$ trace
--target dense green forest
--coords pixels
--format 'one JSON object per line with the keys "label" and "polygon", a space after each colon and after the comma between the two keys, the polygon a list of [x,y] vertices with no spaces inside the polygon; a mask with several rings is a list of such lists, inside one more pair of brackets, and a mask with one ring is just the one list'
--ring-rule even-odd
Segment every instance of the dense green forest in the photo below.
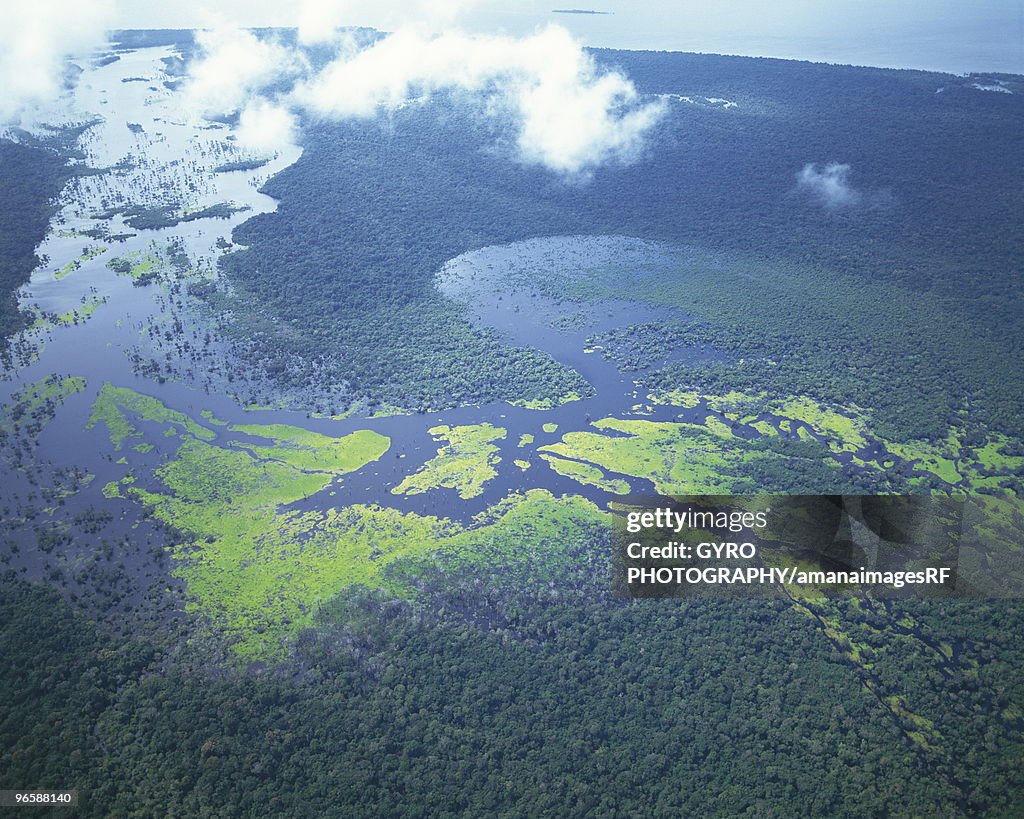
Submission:
{"label": "dense green forest", "polygon": [[[732,380],[786,393],[799,391],[875,409],[885,430],[905,437],[942,436],[952,413],[969,402],[981,422],[1019,435],[1024,414],[1024,384],[1006,361],[1021,359],[1024,324],[1021,285],[1024,129],[1019,129],[1024,103],[1015,95],[978,92],[961,78],[921,72],[849,68],[772,60],[655,53],[598,52],[600,59],[622,66],[644,91],[727,98],[737,107],[672,104],[637,164],[599,169],[590,180],[567,179],[513,161],[492,132],[457,100],[395,111],[386,121],[307,122],[303,158],[270,181],[265,190],[281,200],[279,210],[246,222],[235,235],[249,250],[227,256],[223,267],[252,302],[239,334],[258,333],[250,355],[291,386],[322,381],[325,369],[354,393],[412,406],[565,393],[571,377],[551,362],[539,374],[536,354],[502,348],[485,333],[473,330],[431,286],[443,261],[472,248],[540,235],[616,233],[697,246],[744,259],[751,277],[714,282],[692,292],[693,332],[781,364],[755,373],[693,369],[666,378],[716,390]],[[826,208],[797,190],[795,177],[807,163],[847,162],[861,199],[856,207]],[[862,281],[864,294],[881,282],[900,297],[884,318],[851,287],[833,293],[830,276]],[[794,288],[757,287],[759,270],[793,276]],[[798,293],[835,300],[830,311],[808,310]]]}
{"label": "dense green forest", "polygon": [[[971,603],[892,606],[892,612],[849,604],[833,612],[875,662],[873,676],[864,676],[813,622],[783,601],[618,601],[597,593],[581,557],[575,577],[559,576],[560,595],[516,572],[417,572],[422,598],[412,605],[358,592],[322,612],[323,626],[300,645],[296,674],[249,674],[215,668],[142,639],[107,638],[61,603],[55,592],[7,578],[0,589],[3,622],[0,787],[78,787],[81,815],[297,816],[602,815],[1015,815],[1024,807],[1019,749],[1021,718],[1008,704],[1020,701],[1021,632],[1016,606]],[[915,624],[912,637],[899,633],[894,618]],[[945,640],[956,647],[948,660],[934,648]]]}
{"label": "dense green forest", "polygon": [[23,144],[0,138],[0,266],[0,346],[5,345],[9,336],[25,326],[25,317],[18,309],[15,291],[26,282],[39,261],[35,254],[35,248],[44,237],[54,210],[54,201],[72,171],[66,166],[67,157],[63,151],[37,144]]}

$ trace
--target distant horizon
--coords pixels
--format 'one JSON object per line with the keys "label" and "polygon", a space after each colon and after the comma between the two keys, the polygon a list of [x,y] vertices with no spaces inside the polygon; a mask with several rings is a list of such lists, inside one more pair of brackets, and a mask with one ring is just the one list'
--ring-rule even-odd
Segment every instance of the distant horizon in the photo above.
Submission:
{"label": "distant horizon", "polygon": [[[593,45],[584,41],[583,45],[586,49],[640,52],[689,54],[702,56],[776,60],[855,68],[916,71],[945,74],[956,76],[983,76],[1004,75],[1024,77],[1024,65],[1020,70],[1010,71],[995,69],[981,69],[957,70],[904,65],[849,62],[833,59],[790,56],[762,53],[745,53],[689,49],[651,48]],[[107,34],[111,37],[120,32],[147,31],[182,31],[193,32],[207,29],[207,26],[164,26],[160,27],[144,26],[112,28]],[[294,31],[297,27],[293,25],[254,25],[240,27],[251,31],[266,30]],[[346,28],[372,29],[385,34],[391,32],[369,26],[354,25]],[[557,9],[551,13],[560,13]]]}
{"label": "distant horizon", "polygon": [[[852,66],[932,71],[952,74],[1001,73],[1024,75],[1024,0],[983,0],[969,8],[943,0],[859,0],[838,0],[810,6],[797,0],[779,0],[769,8],[752,0],[723,0],[714,4],[701,0],[651,0],[641,5],[621,0],[605,0],[593,9],[602,13],[561,13],[566,9],[585,8],[546,0],[523,0],[510,7],[483,0],[456,0],[438,12],[420,0],[398,3],[353,0],[345,5],[351,26],[390,31],[410,21],[439,31],[454,25],[471,33],[502,33],[520,37],[548,24],[561,25],[587,47],[640,51],[661,51],[794,60]],[[222,0],[214,14],[198,0],[187,0],[172,7],[156,6],[148,0],[121,0],[112,23],[116,29],[196,29],[228,24],[248,28],[295,28],[303,4],[262,0]]]}

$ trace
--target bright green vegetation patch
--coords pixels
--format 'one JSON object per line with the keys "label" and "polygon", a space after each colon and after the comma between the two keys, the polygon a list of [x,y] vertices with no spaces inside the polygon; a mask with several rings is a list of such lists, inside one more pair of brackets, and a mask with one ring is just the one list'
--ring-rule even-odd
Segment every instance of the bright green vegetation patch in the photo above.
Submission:
{"label": "bright green vegetation patch", "polygon": [[556,432],[558,428],[558,424],[549,422],[543,424],[542,428],[544,432],[550,434]]}
{"label": "bright green vegetation patch", "polygon": [[[175,459],[154,473],[169,491],[160,493],[131,487],[125,494],[150,507],[157,517],[194,538],[175,552],[181,561],[175,572],[187,582],[191,610],[208,618],[218,630],[224,631],[242,659],[264,659],[280,651],[285,637],[310,624],[317,603],[334,594],[341,586],[367,580],[380,569],[372,560],[374,533],[384,522],[363,520],[369,527],[352,525],[359,511],[281,512],[279,507],[322,491],[334,478],[326,473],[307,473],[274,461],[262,461],[242,451],[221,448],[193,439],[185,439]],[[429,544],[433,527],[426,522],[417,533],[423,539],[416,542]]]}
{"label": "bright green vegetation patch", "polygon": [[[399,594],[405,590],[388,579],[384,569],[400,558],[426,558],[439,552],[463,560],[487,561],[555,552],[572,529],[601,520],[596,508],[581,499],[557,499],[539,490],[505,501],[473,527],[465,528],[446,520],[363,505],[320,511],[288,510],[288,505],[325,489],[335,478],[327,472],[306,472],[287,462],[260,458],[239,448],[221,447],[185,435],[174,459],[153,473],[161,486],[151,490],[123,483],[108,486],[108,496],[127,496],[147,506],[156,517],[185,533],[190,541],[176,549],[177,573],[187,584],[190,608],[227,636],[240,660],[269,660],[279,656],[298,632],[313,625],[318,606],[351,585],[390,587]],[[352,452],[334,462],[355,470],[387,449],[384,443],[352,434],[333,443],[332,448],[348,447]],[[499,430],[456,430],[446,431],[457,442],[476,436],[478,445]]]}
{"label": "bright green vegetation patch", "polygon": [[120,449],[124,441],[128,438],[139,434],[118,407],[112,395],[107,392],[108,383],[104,388],[94,404],[90,417],[86,425],[86,429],[95,427],[99,423],[103,423],[107,428],[110,439],[116,449]]}
{"label": "bright green vegetation patch", "polygon": [[99,307],[106,302],[106,298],[93,295],[82,297],[81,306],[66,311],[60,314],[44,313],[37,313],[32,323],[28,329],[32,331],[44,331],[60,326],[72,326],[88,320]]}
{"label": "bright green vegetation patch", "polygon": [[694,492],[731,491],[734,486],[738,463],[755,456],[744,451],[739,444],[723,446],[720,437],[695,426],[676,423],[606,418],[593,424],[597,429],[627,433],[623,436],[610,436],[592,432],[571,432],[564,435],[561,442],[541,447],[541,451],[577,461],[585,461],[605,469],[650,480],[658,491],[665,494]]}
{"label": "bright green vegetation patch", "polygon": [[464,500],[482,494],[483,484],[497,475],[495,467],[501,460],[496,454],[499,448],[491,442],[506,438],[507,431],[487,423],[482,424],[451,427],[439,426],[428,430],[439,440],[447,440],[447,444],[439,449],[437,456],[426,463],[413,475],[407,477],[391,491],[395,494],[417,494],[438,488],[456,489]]}
{"label": "bright green vegetation patch", "polygon": [[53,323],[57,325],[69,326],[87,320],[98,308],[106,300],[94,295],[86,298],[81,307],[75,308],[67,311],[57,316]]}
{"label": "bright green vegetation patch", "polygon": [[522,448],[531,444],[534,443],[535,438],[533,434],[527,433],[521,434],[518,444],[518,447]]}
{"label": "bright green vegetation patch", "polygon": [[161,258],[153,252],[147,253],[140,251],[131,251],[123,255],[108,261],[107,267],[121,275],[125,275],[137,280],[149,281],[161,272],[163,264]]}
{"label": "bright green vegetation patch", "polygon": [[[1004,435],[983,429],[969,433],[966,426],[958,425],[948,429],[945,437],[928,440],[893,441],[874,437],[865,431],[864,435],[872,442],[881,446],[889,453],[907,463],[917,475],[933,476],[954,489],[969,492],[1000,492],[1020,493],[1024,488],[1024,448]],[[893,459],[882,457],[873,462],[883,468],[893,465]]]}
{"label": "bright green vegetation patch", "polygon": [[141,420],[169,425],[165,432],[173,435],[183,431],[203,440],[211,440],[216,437],[214,432],[200,425],[183,413],[170,409],[156,399],[123,387],[115,387],[107,381],[95,402],[86,428],[92,428],[101,422],[107,427],[110,438],[116,449],[120,449],[124,441],[130,437],[142,437],[129,419],[128,413],[138,416]]}
{"label": "bright green vegetation patch", "polygon": [[571,545],[593,544],[611,525],[611,516],[587,500],[578,496],[556,497],[546,490],[533,489],[521,494],[511,495],[490,507],[475,519],[475,524],[437,543],[438,554],[454,563],[471,564],[475,566],[500,565],[505,572],[519,565],[535,576],[546,576],[567,565],[566,549]]}
{"label": "bright green vegetation patch", "polygon": [[118,274],[131,278],[136,286],[145,286],[169,274],[186,275],[192,272],[192,264],[180,240],[174,239],[163,244],[154,240],[149,243],[145,250],[130,251],[108,261],[106,266]]}
{"label": "bright green vegetation patch", "polygon": [[531,464],[528,460],[520,459],[514,459],[513,464],[519,468],[524,471],[530,468]]}
{"label": "bright green vegetation patch", "polygon": [[769,404],[769,411],[806,424],[826,439],[831,447],[836,447],[845,451],[856,451],[867,445],[864,435],[865,427],[862,411],[854,409],[845,414],[804,396],[800,396]]}
{"label": "bright green vegetation patch", "polygon": [[911,441],[903,443],[892,442],[888,444],[890,451],[905,460],[916,464],[919,469],[930,472],[949,484],[957,484],[962,481],[964,476],[957,469],[958,448],[955,439],[936,443],[921,441]]}
{"label": "bright green vegetation patch", "polygon": [[890,452],[910,463],[918,470],[934,475],[946,483],[965,491],[1007,491],[1020,493],[1024,488],[1024,448],[1004,435],[988,432],[968,436],[964,428],[956,427],[949,430],[945,438],[934,440],[914,440],[903,442],[884,442]]}
{"label": "bright green vegetation patch", "polygon": [[546,460],[554,471],[564,476],[572,478],[580,483],[594,486],[616,494],[627,494],[631,491],[628,482],[622,479],[609,479],[601,469],[591,464],[566,459],[547,454],[543,454],[540,456]]}
{"label": "bright green vegetation patch", "polygon": [[251,404],[244,407],[245,412],[265,412],[286,409],[287,407],[283,401],[278,401],[274,404]]}
{"label": "bright green vegetation patch", "polygon": [[[867,446],[868,417],[865,411],[857,407],[845,408],[831,407],[806,396],[789,396],[782,398],[773,398],[766,394],[748,393],[732,391],[722,395],[704,394],[693,391],[669,390],[655,393],[649,396],[654,404],[667,404],[687,408],[696,407],[702,399],[708,408],[722,414],[733,421],[750,425],[764,434],[770,434],[771,420],[781,419],[779,428],[791,432],[796,421],[801,423],[825,440],[830,449],[836,452],[855,452]],[[797,434],[807,440],[808,433],[806,427],[797,427]]]}
{"label": "bright green vegetation patch", "polygon": [[[699,400],[711,410],[700,423],[607,418],[590,425],[597,431],[570,431],[557,443],[540,447],[541,452],[591,464],[602,469],[651,481],[657,491],[665,493],[709,492],[742,493],[764,491],[766,487],[792,493],[847,492],[891,492],[912,489],[941,489],[944,485],[925,471],[916,472],[913,462],[893,471],[895,456],[887,457],[886,442],[869,434],[864,420],[855,416],[848,417],[809,401],[774,402],[773,409],[790,411],[802,416],[801,421],[766,411],[764,418],[752,413],[751,397],[734,394],[727,397],[702,395]],[[841,430],[850,429],[852,444],[840,439]],[[1011,478],[999,477],[1001,487]]]}
{"label": "bright green vegetation patch", "polygon": [[127,497],[147,506],[157,518],[185,533],[189,541],[175,550],[180,562],[176,572],[188,583],[190,609],[205,616],[233,642],[240,658],[264,659],[282,650],[284,638],[311,624],[316,605],[346,584],[372,582],[386,563],[383,548],[398,552],[413,542],[428,549],[445,525],[423,518],[401,528],[413,540],[392,539],[388,547],[388,532],[395,527],[396,512],[354,509],[305,512],[281,509],[325,489],[337,476],[360,468],[387,451],[389,439],[364,430],[336,439],[284,425],[253,425],[243,431],[271,439],[277,446],[252,448],[260,453],[212,444],[214,433],[147,396],[106,385],[95,405],[91,424],[105,422],[118,449],[126,438],[137,435],[128,414],[148,421],[168,424],[183,440],[174,458],[153,472],[157,487],[144,488],[127,479],[103,487],[106,498]]}
{"label": "bright green vegetation patch", "polygon": [[389,404],[385,403],[376,405],[369,413],[368,417],[373,418],[382,418],[399,416],[408,414],[408,410],[394,404]]}
{"label": "bright green vegetation patch", "polygon": [[[1004,436],[996,434],[986,445],[975,450],[976,462],[981,469],[995,471],[1002,469],[1016,469],[1024,465],[1024,448]],[[1009,449],[1015,450],[1017,454],[1010,454]]]}
{"label": "bright green vegetation patch", "polygon": [[12,403],[5,408],[0,418],[0,430],[9,433],[26,430],[35,434],[52,419],[58,408],[68,397],[85,390],[87,380],[83,377],[65,377],[49,376],[43,380],[27,385],[14,395]]}
{"label": "bright green vegetation patch", "polygon": [[211,411],[203,409],[200,413],[201,417],[210,423],[219,426],[226,426],[227,422],[217,419]]}
{"label": "bright green vegetation patch", "polygon": [[232,445],[244,447],[260,458],[279,461],[304,471],[318,471],[340,475],[357,469],[369,462],[380,458],[390,448],[390,439],[373,431],[365,430],[354,432],[342,438],[335,438],[301,428],[282,424],[266,425],[231,425],[231,430],[274,441],[274,446],[255,446],[233,441]]}
{"label": "bright green vegetation patch", "polygon": [[687,408],[692,408],[698,406],[702,396],[695,391],[679,390],[666,390],[659,393],[653,394],[649,396],[650,400],[656,404],[667,404]]}
{"label": "bright green vegetation patch", "polygon": [[[1008,436],[980,427],[969,433],[965,414],[942,438],[898,441],[886,439],[873,431],[872,413],[858,407],[830,406],[806,396],[770,397],[765,394],[730,392],[723,395],[703,394],[678,390],[654,393],[650,397],[653,403],[692,407],[703,401],[707,407],[764,438],[794,435],[810,447],[820,442],[832,456],[849,456],[849,462],[858,468],[881,474],[893,469],[900,460],[908,470],[907,487],[918,489],[941,489],[944,485],[965,491],[1019,491],[1024,485],[1024,448]],[[721,433],[732,429],[709,418],[705,422],[709,429]]]}
{"label": "bright green vegetation patch", "polygon": [[122,497],[120,489],[120,481],[110,481],[104,485],[101,491],[104,497],[109,499],[113,499]]}
{"label": "bright green vegetation patch", "polygon": [[62,279],[82,266],[82,264],[99,255],[107,251],[107,247],[100,245],[84,248],[82,254],[77,258],[68,262],[60,270],[55,273],[55,279],[59,280]]}
{"label": "bright green vegetation patch", "polygon": [[508,402],[514,406],[534,410],[550,410],[557,406],[575,401],[582,400],[580,393],[576,391],[571,391],[561,396],[549,398],[518,399]]}
{"label": "bright green vegetation patch", "polygon": [[1018,478],[1024,475],[1024,446],[1002,435],[993,433],[985,445],[971,450],[961,450],[958,469],[968,475],[973,486],[984,486],[992,488],[1014,488],[1007,485],[1007,481],[1013,481],[1012,475]]}
{"label": "bright green vegetation patch", "polygon": [[[222,504],[239,510],[242,505],[253,508],[267,506],[271,508],[303,498],[323,488],[331,480],[327,476],[302,473],[283,464],[258,460],[247,454],[186,437],[179,449],[175,459],[157,470],[155,474],[174,493],[175,499],[197,505],[188,518],[195,524],[199,507],[207,507],[207,512]],[[228,528],[246,524],[238,520],[219,524]],[[210,521],[198,528],[209,530],[215,528]]]}

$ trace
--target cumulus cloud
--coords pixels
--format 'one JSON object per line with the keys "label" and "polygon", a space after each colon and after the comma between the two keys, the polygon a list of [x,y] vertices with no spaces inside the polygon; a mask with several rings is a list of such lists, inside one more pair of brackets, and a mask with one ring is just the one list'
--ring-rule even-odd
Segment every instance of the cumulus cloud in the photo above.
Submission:
{"label": "cumulus cloud", "polygon": [[285,145],[293,143],[295,138],[296,124],[295,116],[285,108],[261,99],[252,102],[245,107],[241,113],[235,133],[240,146],[259,153],[271,153]]}
{"label": "cumulus cloud", "polygon": [[237,111],[262,90],[283,77],[293,75],[301,69],[301,62],[294,52],[276,43],[260,39],[250,32],[240,29],[220,27],[197,32],[196,39],[202,55],[190,68],[188,81],[183,90],[186,108],[201,114],[223,114]]}
{"label": "cumulus cloud", "polygon": [[860,203],[863,195],[848,182],[852,170],[848,164],[832,162],[820,169],[816,163],[809,163],[796,175],[798,188],[812,194],[824,207],[833,208],[851,206]]}
{"label": "cumulus cloud", "polygon": [[484,94],[491,114],[511,118],[516,128],[515,140],[522,160],[574,174],[611,160],[628,161],[638,153],[645,131],[661,116],[665,105],[660,99],[642,102],[633,84],[619,72],[602,71],[565,29],[553,26],[527,37],[476,36],[454,31],[435,36],[410,28],[403,29],[366,47],[354,55],[343,54],[295,90],[294,100],[300,105],[326,117],[368,117],[438,92],[453,90]]}
{"label": "cumulus cloud", "polygon": [[61,92],[67,57],[88,52],[105,42],[105,31],[113,16],[113,0],[81,0],[72,4],[60,0],[33,0],[33,2],[5,2],[0,21],[0,122],[16,121],[27,107],[34,104],[53,102]]}
{"label": "cumulus cloud", "polygon": [[[414,0],[401,4],[360,0],[309,0],[301,5],[297,19],[300,47],[291,49],[240,30],[213,29],[198,35],[203,56],[192,65],[185,93],[190,110],[208,115],[247,111],[246,123],[264,122],[269,130],[290,134],[299,111],[323,118],[370,118],[441,93],[464,93],[475,98],[466,110],[491,117],[504,132],[502,142],[514,145],[518,160],[569,174],[586,174],[601,163],[632,161],[640,152],[646,132],[665,111],[665,100],[654,97],[643,100],[630,80],[618,71],[603,70],[566,30],[555,25],[525,37],[474,35],[450,27],[454,21],[483,0]],[[333,57],[317,71],[311,70],[303,45],[331,43]],[[373,39],[359,38],[339,27],[370,24],[386,30],[389,16],[397,26],[395,32]],[[253,125],[240,138],[255,140]],[[257,106],[258,99],[272,97],[269,106]]]}

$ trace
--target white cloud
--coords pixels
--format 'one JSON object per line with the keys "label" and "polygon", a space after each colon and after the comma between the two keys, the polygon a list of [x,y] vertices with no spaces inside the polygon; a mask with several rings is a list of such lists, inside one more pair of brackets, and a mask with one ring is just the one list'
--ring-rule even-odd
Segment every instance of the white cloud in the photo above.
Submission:
{"label": "white cloud", "polygon": [[393,109],[412,98],[447,90],[460,90],[485,94],[490,112],[512,116],[517,128],[516,140],[521,160],[574,174],[610,160],[629,161],[639,151],[644,133],[661,115],[665,107],[661,99],[642,103],[632,83],[618,72],[603,72],[565,29],[553,26],[524,38],[468,35],[457,31],[431,37],[411,28],[402,29],[353,55],[342,54],[318,75],[296,88],[295,101],[319,114],[331,117],[372,117],[382,109]]}
{"label": "white cloud", "polygon": [[350,23],[349,4],[343,0],[306,0],[299,8],[297,23],[299,41],[305,44],[316,44],[332,41],[336,36],[336,29]]}
{"label": "white cloud", "polygon": [[414,27],[431,34],[452,27],[467,13],[486,2],[486,0],[393,0],[303,0],[299,7],[297,25],[300,42],[307,44],[331,42],[337,38],[337,28],[358,26],[370,27],[383,31]]}
{"label": "white cloud", "polygon": [[[464,92],[475,96],[471,111],[491,117],[507,131],[507,142],[514,145],[518,160],[570,174],[585,174],[603,162],[631,162],[642,148],[644,135],[666,110],[660,98],[642,99],[628,78],[616,71],[603,70],[566,30],[554,25],[525,37],[474,35],[448,28],[455,19],[485,0],[421,0],[400,4],[360,0],[307,0],[300,7],[297,21],[301,43],[332,43],[334,58],[315,74],[301,50],[266,41],[246,31],[217,28],[198,35],[204,56],[192,66],[184,95],[191,111],[209,115],[251,109],[247,121],[270,117],[270,109],[281,134],[294,127],[296,113],[301,110],[326,118],[369,118],[441,92]],[[399,24],[394,32],[368,42],[338,28],[371,23],[382,29],[381,15]],[[272,97],[273,108],[253,107],[256,99]],[[289,90],[269,88],[276,83],[291,86]],[[291,112],[286,122],[284,106]]]}
{"label": "white cloud", "polygon": [[807,191],[817,198],[824,207],[834,208],[855,205],[861,201],[861,193],[850,185],[849,180],[851,170],[850,165],[832,162],[826,165],[820,171],[816,163],[809,163],[796,175],[798,188]]}
{"label": "white cloud", "polygon": [[235,132],[239,146],[264,154],[273,153],[294,142],[296,127],[295,116],[285,108],[262,100],[256,100],[248,105],[241,113],[238,126]]}
{"label": "white cloud", "polygon": [[300,69],[300,62],[294,53],[277,43],[261,40],[249,31],[220,27],[197,32],[196,38],[203,56],[190,67],[188,81],[184,89],[186,108],[201,114],[222,114],[237,111],[253,96],[277,80],[295,73]]}
{"label": "white cloud", "polygon": [[86,53],[105,42],[105,30],[113,15],[113,0],[85,0],[69,3],[59,0],[34,0],[30,2],[4,1],[0,21],[0,122],[16,121],[26,107],[38,103],[51,103],[60,95],[67,56]]}

